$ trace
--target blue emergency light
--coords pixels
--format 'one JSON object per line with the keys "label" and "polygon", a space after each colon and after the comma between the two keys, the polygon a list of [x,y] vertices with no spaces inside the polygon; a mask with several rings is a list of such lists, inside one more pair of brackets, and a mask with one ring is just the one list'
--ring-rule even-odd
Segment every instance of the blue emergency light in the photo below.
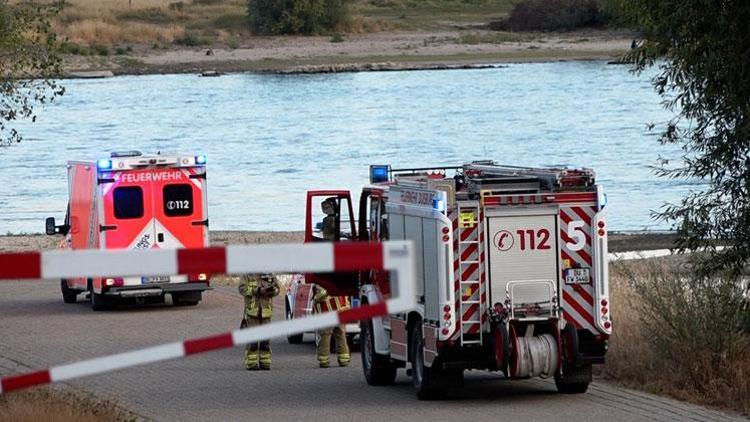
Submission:
{"label": "blue emergency light", "polygon": [[370,165],[370,183],[376,183],[385,182],[389,181],[390,165]]}
{"label": "blue emergency light", "polygon": [[108,170],[112,168],[112,161],[108,159],[101,159],[97,161],[97,166],[99,170]]}
{"label": "blue emergency light", "polygon": [[204,155],[199,155],[195,156],[195,163],[198,165],[205,165],[206,163],[206,156]]}

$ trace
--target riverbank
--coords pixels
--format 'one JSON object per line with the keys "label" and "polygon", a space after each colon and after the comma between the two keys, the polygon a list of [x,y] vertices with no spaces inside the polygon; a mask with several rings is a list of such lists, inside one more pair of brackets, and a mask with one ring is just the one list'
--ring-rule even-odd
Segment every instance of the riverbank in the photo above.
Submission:
{"label": "riverbank", "polygon": [[626,31],[609,31],[593,30],[564,33],[518,33],[458,29],[453,30],[406,32],[387,32],[343,35],[339,37],[321,36],[285,36],[263,37],[248,36],[229,45],[225,44],[198,47],[143,45],[133,47],[122,55],[64,55],[64,71],[68,74],[96,71],[108,71],[115,75],[191,73],[216,72],[305,73],[462,68],[492,64],[578,60],[617,60],[628,51],[633,34]]}

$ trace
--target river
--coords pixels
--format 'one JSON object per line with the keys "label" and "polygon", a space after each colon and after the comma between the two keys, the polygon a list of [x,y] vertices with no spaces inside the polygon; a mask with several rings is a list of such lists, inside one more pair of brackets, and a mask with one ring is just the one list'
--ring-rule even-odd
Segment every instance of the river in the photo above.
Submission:
{"label": "river", "polygon": [[0,150],[4,165],[0,166],[0,233],[43,232],[43,217],[63,218],[67,199],[66,160],[106,158],[111,150],[140,150],[146,153],[202,153],[208,156],[209,214],[213,230],[303,230],[305,190],[316,188],[343,188],[357,191],[367,182],[369,164],[390,164],[396,167],[454,165],[476,159],[491,159],[510,165],[560,165],[592,167],[608,192],[609,226],[612,230],[667,229],[664,224],[653,221],[650,214],[666,201],[676,201],[691,188],[689,183],[661,180],[651,172],[659,156],[676,159],[680,152],[673,146],[660,146],[656,131],[647,130],[647,123],[664,124],[672,114],[663,109],[648,80],[653,73],[635,76],[627,68],[596,61],[517,64],[491,69],[290,75],[233,74],[208,79],[189,74],[116,77],[96,80],[65,80],[66,94],[43,109],[37,122],[16,125],[26,137],[22,143]]}

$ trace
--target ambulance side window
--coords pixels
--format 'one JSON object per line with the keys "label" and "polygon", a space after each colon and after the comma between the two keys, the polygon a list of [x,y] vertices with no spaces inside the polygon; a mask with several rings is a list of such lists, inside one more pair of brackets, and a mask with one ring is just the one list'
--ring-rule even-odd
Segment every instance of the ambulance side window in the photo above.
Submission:
{"label": "ambulance side window", "polygon": [[143,194],[141,187],[136,186],[116,187],[113,192],[114,204],[114,214],[117,219],[135,219],[140,218],[144,215]]}
{"label": "ambulance side window", "polygon": [[163,191],[164,214],[171,217],[178,216],[188,216],[193,214],[193,195],[191,185],[185,184],[172,184],[164,186]]}

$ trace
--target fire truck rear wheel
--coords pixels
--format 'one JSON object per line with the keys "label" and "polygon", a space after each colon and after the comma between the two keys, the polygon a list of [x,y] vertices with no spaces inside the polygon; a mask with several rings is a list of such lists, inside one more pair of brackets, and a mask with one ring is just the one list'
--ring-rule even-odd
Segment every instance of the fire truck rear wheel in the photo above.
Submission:
{"label": "fire truck rear wheel", "polygon": [[591,365],[584,365],[580,367],[563,367],[563,375],[555,375],[555,382],[558,392],[565,394],[581,394],[586,392],[591,381],[592,377],[592,369]]}
{"label": "fire truck rear wheel", "polygon": [[431,400],[445,398],[446,392],[441,377],[443,375],[439,369],[435,366],[429,368],[424,365],[424,344],[422,336],[421,321],[418,321],[411,326],[409,339],[410,343],[410,359],[412,370],[412,383],[416,390],[418,399],[423,400]]}
{"label": "fire truck rear wheel", "polygon": [[366,380],[369,385],[390,385],[394,383],[397,375],[397,369],[395,365],[391,363],[389,358],[383,356],[375,353],[373,324],[371,320],[366,321],[362,320],[360,328],[360,341],[361,355],[363,370]]}
{"label": "fire truck rear wheel", "polygon": [[[303,341],[303,333],[298,333],[300,334],[291,335],[287,337],[288,343],[291,344],[301,344]],[[293,319],[293,316],[288,302],[286,300],[286,320],[290,320]]]}
{"label": "fire truck rear wheel", "polygon": [[61,289],[64,303],[68,304],[77,302],[77,296],[79,291],[71,289],[68,287],[66,279],[61,279]]}

